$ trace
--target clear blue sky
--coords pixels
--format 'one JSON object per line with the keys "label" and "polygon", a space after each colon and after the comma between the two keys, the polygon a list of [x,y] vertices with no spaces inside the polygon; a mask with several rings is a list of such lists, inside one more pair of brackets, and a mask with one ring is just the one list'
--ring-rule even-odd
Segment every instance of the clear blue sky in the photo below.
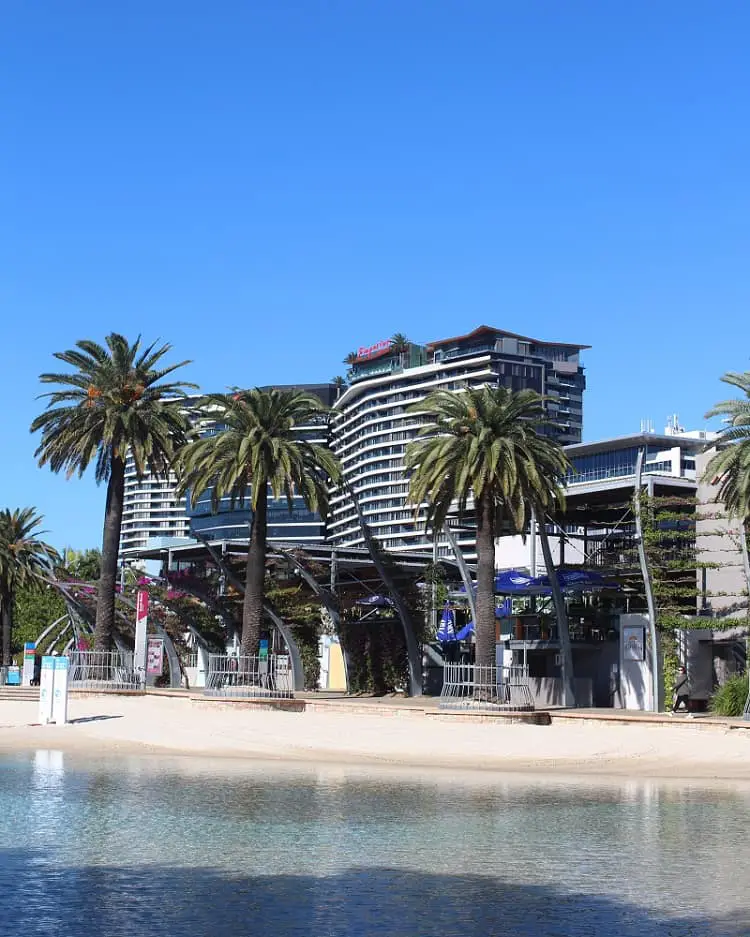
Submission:
{"label": "clear blue sky", "polygon": [[37,375],[52,366],[51,352],[114,330],[172,341],[176,356],[195,360],[185,374],[206,388],[327,379],[342,372],[345,353],[401,330],[419,342],[455,334],[484,323],[545,339],[589,343],[585,438],[635,431],[646,416],[660,429],[672,410],[691,428],[725,391],[717,379],[725,370],[750,368],[750,55],[750,5],[744,0],[237,0],[5,0],[0,11],[0,274],[2,412],[0,506],[37,505],[56,543],[85,547],[99,543],[104,492],[89,481],[67,481],[36,469],[28,424],[39,408]]}

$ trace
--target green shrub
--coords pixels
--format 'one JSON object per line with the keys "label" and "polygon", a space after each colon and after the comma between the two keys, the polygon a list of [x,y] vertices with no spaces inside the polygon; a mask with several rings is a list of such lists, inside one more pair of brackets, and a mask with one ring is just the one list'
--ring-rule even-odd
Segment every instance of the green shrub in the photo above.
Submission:
{"label": "green shrub", "polygon": [[718,715],[733,717],[742,716],[748,693],[748,675],[735,675],[728,679],[726,683],[718,688],[711,700],[710,707],[711,712]]}

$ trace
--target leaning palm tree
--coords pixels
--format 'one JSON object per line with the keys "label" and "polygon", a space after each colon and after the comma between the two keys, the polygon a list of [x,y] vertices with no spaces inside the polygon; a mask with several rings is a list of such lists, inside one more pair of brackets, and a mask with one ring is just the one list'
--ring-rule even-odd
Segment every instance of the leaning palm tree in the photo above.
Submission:
{"label": "leaning palm tree", "polygon": [[56,550],[40,537],[46,532],[38,529],[43,519],[33,508],[11,510],[7,509],[0,511],[0,617],[2,628],[2,666],[8,666],[11,661],[11,646],[15,595],[19,588],[42,586],[51,575],[60,558]]}
{"label": "leaning palm tree", "polygon": [[495,666],[495,605],[494,600],[495,538],[503,519],[509,520],[517,531],[524,531],[528,508],[535,507],[539,512],[557,503],[561,495],[560,485],[568,464],[562,448],[556,442],[538,433],[545,419],[542,397],[530,390],[514,392],[503,387],[485,387],[457,392],[437,391],[409,408],[431,418],[420,430],[420,437],[407,446],[406,465],[412,471],[409,499],[415,505],[427,504],[427,524],[440,531],[454,506],[462,514],[473,496],[477,524],[476,633],[476,664],[490,668]]}
{"label": "leaning palm tree", "polygon": [[41,374],[42,383],[58,385],[58,389],[44,395],[48,400],[47,409],[32,422],[31,432],[42,431],[41,441],[36,453],[40,466],[48,464],[54,473],[66,469],[68,477],[76,473],[81,476],[94,459],[96,483],[107,482],[107,490],[95,629],[96,650],[110,650],[115,618],[115,589],[124,497],[126,463],[129,458],[136,473],[141,476],[147,472],[167,478],[173,453],[188,439],[189,425],[184,406],[185,389],[196,386],[182,382],[163,382],[164,378],[189,362],[185,361],[164,367],[159,366],[171,345],[142,347],[140,337],[132,344],[115,332],[106,337],[106,347],[89,340],[78,341],[75,348],[53,356],[73,368],[71,372]]}
{"label": "leaning palm tree", "polygon": [[213,510],[217,511],[221,499],[228,497],[232,504],[242,505],[247,497],[253,514],[247,558],[241,646],[242,656],[258,654],[263,614],[265,567],[267,540],[267,513],[269,490],[273,498],[285,497],[291,512],[295,494],[300,495],[309,509],[325,513],[328,502],[328,482],[339,478],[338,462],[328,448],[302,439],[296,429],[327,412],[319,398],[301,391],[262,390],[258,388],[229,394],[208,395],[199,405],[208,418],[221,428],[219,432],[194,441],[183,449],[176,462],[182,494],[189,490],[192,504],[210,487]]}

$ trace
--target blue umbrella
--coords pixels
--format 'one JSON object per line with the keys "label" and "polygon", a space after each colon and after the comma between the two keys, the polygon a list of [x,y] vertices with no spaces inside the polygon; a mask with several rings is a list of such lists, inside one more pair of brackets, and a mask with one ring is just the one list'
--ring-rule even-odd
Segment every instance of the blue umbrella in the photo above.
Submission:
{"label": "blue umbrella", "polygon": [[357,605],[379,607],[389,607],[393,606],[393,601],[388,597],[380,595],[373,595],[355,601]]}
{"label": "blue umbrella", "polygon": [[455,614],[448,604],[446,603],[442,613],[441,619],[437,631],[437,639],[446,643],[456,641],[455,622]]}

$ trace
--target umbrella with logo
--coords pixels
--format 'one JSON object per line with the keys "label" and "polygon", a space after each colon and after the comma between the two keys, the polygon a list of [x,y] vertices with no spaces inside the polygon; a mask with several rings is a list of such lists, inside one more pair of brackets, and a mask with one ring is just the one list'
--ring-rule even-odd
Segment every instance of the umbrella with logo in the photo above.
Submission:
{"label": "umbrella with logo", "polygon": [[437,639],[442,642],[447,643],[457,641],[455,626],[455,613],[447,602],[442,613],[440,622],[437,631]]}

